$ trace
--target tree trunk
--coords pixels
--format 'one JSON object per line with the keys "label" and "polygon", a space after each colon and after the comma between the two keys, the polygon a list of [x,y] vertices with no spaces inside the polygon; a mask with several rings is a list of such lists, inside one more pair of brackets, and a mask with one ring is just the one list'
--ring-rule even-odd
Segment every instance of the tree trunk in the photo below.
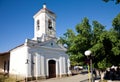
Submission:
{"label": "tree trunk", "polygon": [[101,80],[105,80],[104,79],[105,72],[103,71],[102,70],[100,74],[101,76]]}

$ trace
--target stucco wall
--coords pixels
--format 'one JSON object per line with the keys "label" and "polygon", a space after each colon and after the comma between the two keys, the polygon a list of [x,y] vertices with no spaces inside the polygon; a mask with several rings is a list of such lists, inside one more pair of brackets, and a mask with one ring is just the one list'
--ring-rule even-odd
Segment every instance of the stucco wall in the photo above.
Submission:
{"label": "stucco wall", "polygon": [[34,63],[35,69],[34,67],[35,72],[34,70],[34,75],[37,76],[48,77],[49,75],[48,61],[51,60],[55,60],[56,62],[56,76],[60,76],[61,77],[63,75],[67,75],[69,70],[69,66],[71,65],[68,65],[68,59],[69,61],[68,55],[64,52],[66,51],[59,50],[58,48],[58,50],[53,48],[49,48],[49,46],[47,50],[47,48],[39,47],[37,48],[33,48],[29,49],[29,53],[30,53],[32,54],[28,56],[38,57],[36,59],[35,57]]}
{"label": "stucco wall", "polygon": [[[43,44],[42,45],[45,45],[43,46],[40,45],[42,44],[36,43],[30,43],[26,41],[26,43],[25,44],[14,49],[10,52],[10,74],[19,75],[26,77],[40,77],[45,78],[49,77],[49,66],[48,62],[51,60],[54,60],[56,64],[55,63],[56,73],[56,77],[62,77],[63,75],[67,75],[69,71],[69,66],[70,66],[68,62],[69,58],[67,54],[65,53],[64,49],[60,48],[62,47],[57,46],[54,41],[51,41],[47,43]],[[53,45],[50,44],[53,43]]]}
{"label": "stucco wall", "polygon": [[26,75],[26,71],[27,71],[26,67],[27,55],[28,55],[27,48],[28,50],[27,46],[23,45],[19,47],[14,49],[10,52],[10,74],[17,75],[27,76]]}
{"label": "stucco wall", "polygon": [[[40,15],[34,18],[34,36],[35,40],[37,37],[41,37],[43,33],[44,35],[45,33],[45,13],[41,13]],[[37,20],[41,21],[40,22],[40,26],[39,29],[41,30],[37,30]]]}

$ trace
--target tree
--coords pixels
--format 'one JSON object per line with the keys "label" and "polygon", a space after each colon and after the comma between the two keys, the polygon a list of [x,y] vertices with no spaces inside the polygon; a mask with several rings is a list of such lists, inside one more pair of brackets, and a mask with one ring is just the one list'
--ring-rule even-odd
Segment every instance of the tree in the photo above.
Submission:
{"label": "tree", "polygon": [[[118,61],[120,66],[120,60],[117,58],[120,58],[120,13],[113,19],[112,24],[114,32],[114,33],[116,36],[117,37],[113,40],[116,40],[114,47],[112,50],[114,55],[115,55],[114,60],[116,60],[117,63]],[[115,63],[115,62],[114,61],[114,63]]]}
{"label": "tree", "polygon": [[58,43],[59,43],[63,45],[67,48],[69,49],[70,46],[73,45],[73,42],[75,35],[74,31],[71,29],[67,29],[67,32],[63,34],[63,37],[60,37],[59,41],[58,39]]}
{"label": "tree", "polygon": [[70,57],[71,63],[72,65],[76,65],[77,64],[76,60],[76,56],[70,54],[73,54],[69,52],[71,46],[74,45],[74,39],[76,36],[73,30],[71,29],[67,29],[67,32],[62,35],[64,36],[60,37],[60,40],[59,38],[58,43],[62,44],[63,46],[67,48],[67,53]]}
{"label": "tree", "polygon": [[115,4],[119,4],[120,2],[120,0],[103,0],[104,2],[115,1]]}
{"label": "tree", "polygon": [[120,13],[113,19],[112,24],[112,25],[115,31],[118,33],[118,34],[120,38]]}
{"label": "tree", "polygon": [[91,49],[93,53],[95,56],[94,62],[95,66],[102,69],[102,68],[104,69],[111,66],[112,65],[116,65],[120,64],[120,62],[119,60],[116,64],[116,60],[120,53],[119,47],[118,43],[119,44],[118,34],[114,31],[116,30],[111,29],[108,31],[109,30],[105,30],[105,27],[96,21],[93,21],[93,37],[92,35],[93,39],[92,42],[91,46],[92,45]]}
{"label": "tree", "polygon": [[116,59],[119,55],[120,54],[119,47],[117,47],[118,41],[115,31],[111,30],[112,31],[104,31],[100,34],[99,38],[95,44],[91,47],[91,49],[94,53],[95,57],[94,63],[95,61],[94,65],[95,63],[95,67],[99,68],[104,69],[113,65],[119,65],[120,63],[120,62],[116,62]]}
{"label": "tree", "polygon": [[66,33],[64,33],[63,37],[60,37],[60,40],[57,42],[59,42],[64,45],[64,44],[67,45],[67,53],[69,54],[71,62],[73,63],[71,64],[78,65],[83,65],[84,61],[84,55],[83,55],[85,50],[90,49],[88,47],[90,39],[90,34],[91,30],[89,22],[90,21],[86,18],[84,18],[80,24],[77,24],[76,28],[77,34],[76,34],[70,29],[68,29]]}
{"label": "tree", "polygon": [[71,46],[70,47],[68,51],[70,53],[75,56],[75,59],[74,60],[80,64],[78,65],[83,65],[85,60],[84,51],[90,48],[90,43],[91,37],[90,39],[91,33],[91,27],[89,23],[89,20],[85,17],[80,24],[77,24],[76,27],[77,34],[73,41],[73,45]]}
{"label": "tree", "polygon": [[90,48],[93,53],[91,54],[94,54],[94,60],[95,64],[94,64],[96,68],[102,68],[105,66],[101,63],[103,63],[103,59],[105,56],[105,54],[103,42],[104,39],[101,37],[105,37],[106,31],[105,32],[105,27],[103,25],[96,21],[95,22],[94,20],[92,25],[93,25],[92,38],[91,43],[92,47]]}
{"label": "tree", "polygon": [[[120,38],[118,36],[118,30],[115,30],[115,27],[119,25],[115,23],[114,24],[114,28],[113,28],[109,30],[105,30],[105,26],[104,26],[98,22],[97,21],[93,21],[92,25],[89,24],[89,20],[86,18],[85,18],[80,22],[82,23],[77,24],[75,30],[76,28],[76,34],[70,29],[65,33],[63,37],[60,37],[59,43],[60,41],[63,45],[66,44],[67,46],[67,53],[69,54],[72,65],[84,65],[85,63],[86,55],[85,57],[84,52],[87,50],[91,50],[93,55],[94,55],[93,63],[96,68],[104,69],[113,65],[118,65],[120,64],[120,60],[117,58],[120,58]],[[119,22],[118,20],[117,22]]]}

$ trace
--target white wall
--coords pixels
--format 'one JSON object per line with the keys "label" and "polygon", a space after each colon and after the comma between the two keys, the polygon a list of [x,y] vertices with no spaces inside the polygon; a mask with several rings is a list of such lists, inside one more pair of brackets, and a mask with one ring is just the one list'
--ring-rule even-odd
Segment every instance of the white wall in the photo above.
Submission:
{"label": "white wall", "polygon": [[[37,37],[41,37],[43,33],[44,35],[45,33],[45,13],[41,13],[41,14],[35,17],[34,18],[34,38],[36,41]],[[39,20],[40,24],[39,22],[40,27],[39,28],[41,29],[37,30],[37,20]]]}
{"label": "white wall", "polygon": [[[49,35],[53,37],[56,37],[56,19],[55,15],[48,13],[48,11],[44,9],[42,9],[36,14],[35,14],[33,18],[34,18],[34,38],[32,39],[37,40],[37,37],[41,38],[43,34],[45,34],[49,36]],[[52,31],[52,34],[50,34],[50,31],[48,28],[48,20],[51,19],[52,23],[52,28],[53,26],[54,30],[50,30]],[[39,25],[40,27],[39,28],[41,29],[37,30],[37,20],[39,20]]]}
{"label": "white wall", "polygon": [[27,71],[26,66],[26,61],[28,53],[27,50],[28,49],[27,46],[23,45],[19,47],[14,49],[10,52],[10,74],[20,75],[25,76],[26,76],[26,69]]}
{"label": "white wall", "polygon": [[[69,57],[68,59],[68,55],[64,52],[66,51],[59,49],[48,46],[49,47],[35,46],[29,45],[27,44],[27,45],[24,45],[21,46],[12,50],[10,53],[10,72],[11,74],[20,75],[27,77],[35,76],[40,77],[40,76],[44,77],[49,76],[49,72],[48,69],[49,71],[48,61],[51,60],[55,60],[56,62],[56,75],[63,75],[68,73],[69,69],[68,67],[71,66],[68,63]],[[28,62],[26,65],[27,60],[28,58]],[[28,46],[30,47],[27,47],[27,46],[28,45]],[[32,60],[33,58],[33,62]]]}
{"label": "white wall", "polygon": [[36,68],[36,72],[39,72],[34,74],[36,74],[36,76],[49,76],[49,73],[48,68],[49,70],[48,65],[48,61],[51,60],[55,60],[56,62],[56,75],[60,75],[67,74],[69,70],[68,66],[68,62],[67,62],[69,58],[68,57],[66,53],[65,55],[65,51],[59,50],[50,49],[44,48],[38,47],[40,48],[36,48],[32,49],[32,48],[28,51],[33,54],[30,55],[34,55],[37,56],[37,60],[34,60],[35,64],[36,66],[37,64]]}

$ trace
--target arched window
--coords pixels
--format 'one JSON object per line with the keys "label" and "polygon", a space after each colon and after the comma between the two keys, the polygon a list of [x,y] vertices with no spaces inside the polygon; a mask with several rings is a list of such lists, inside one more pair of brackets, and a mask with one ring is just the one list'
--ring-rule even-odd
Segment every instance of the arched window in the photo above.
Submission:
{"label": "arched window", "polygon": [[48,23],[48,28],[51,29],[52,29],[52,22],[49,18]]}
{"label": "arched window", "polygon": [[40,22],[41,21],[37,20],[37,30],[40,30]]}

